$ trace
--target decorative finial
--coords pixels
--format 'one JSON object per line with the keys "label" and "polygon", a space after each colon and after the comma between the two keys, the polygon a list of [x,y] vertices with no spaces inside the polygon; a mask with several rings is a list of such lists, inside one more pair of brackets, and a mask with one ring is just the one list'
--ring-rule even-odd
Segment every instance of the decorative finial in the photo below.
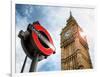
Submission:
{"label": "decorative finial", "polygon": [[72,17],[72,13],[70,9],[70,17]]}

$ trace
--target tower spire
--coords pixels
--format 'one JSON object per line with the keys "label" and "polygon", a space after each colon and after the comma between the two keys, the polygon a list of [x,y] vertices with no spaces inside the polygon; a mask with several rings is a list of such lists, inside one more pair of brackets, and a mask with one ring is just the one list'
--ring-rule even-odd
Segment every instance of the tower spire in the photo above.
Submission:
{"label": "tower spire", "polygon": [[72,13],[70,9],[70,17],[72,17]]}
{"label": "tower spire", "polygon": [[68,19],[67,22],[73,19],[74,19],[72,15],[71,9],[69,13],[70,14]]}

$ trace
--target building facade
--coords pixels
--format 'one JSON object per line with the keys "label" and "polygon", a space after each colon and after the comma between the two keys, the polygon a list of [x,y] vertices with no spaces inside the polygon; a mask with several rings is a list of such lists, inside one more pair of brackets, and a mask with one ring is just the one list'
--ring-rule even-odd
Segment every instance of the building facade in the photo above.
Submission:
{"label": "building facade", "polygon": [[72,15],[70,11],[70,15],[67,21],[67,22],[66,26],[62,29],[61,35],[60,33],[61,39],[61,70],[67,70],[82,69],[87,69],[92,68],[92,65],[89,53],[89,48],[87,43],[86,36],[81,35],[81,34],[83,31],[78,24]]}

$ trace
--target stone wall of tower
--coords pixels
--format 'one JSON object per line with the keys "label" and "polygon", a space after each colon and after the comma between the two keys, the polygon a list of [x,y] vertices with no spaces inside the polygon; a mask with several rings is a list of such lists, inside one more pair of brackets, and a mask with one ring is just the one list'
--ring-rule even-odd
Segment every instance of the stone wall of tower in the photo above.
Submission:
{"label": "stone wall of tower", "polygon": [[90,61],[89,51],[88,47],[86,48],[80,43],[81,39],[77,38],[75,40],[75,44],[76,48],[75,46],[77,53],[77,55],[78,67],[81,66],[85,67],[83,68],[85,69],[92,68],[91,59]]}

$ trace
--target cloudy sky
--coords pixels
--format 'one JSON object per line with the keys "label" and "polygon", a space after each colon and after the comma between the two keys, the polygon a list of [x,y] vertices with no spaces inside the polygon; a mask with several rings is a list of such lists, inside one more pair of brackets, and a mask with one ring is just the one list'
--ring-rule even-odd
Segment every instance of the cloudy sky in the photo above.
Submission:
{"label": "cloudy sky", "polygon": [[[73,16],[76,20],[78,24],[79,24],[81,28],[82,27],[87,36],[87,38],[89,46],[89,52],[92,60],[93,66],[94,64],[94,50],[95,36],[94,38],[95,32],[94,15],[94,9],[84,8],[78,8],[66,7],[52,6],[48,6],[34,5],[18,4],[16,4],[16,9],[15,7],[16,13],[15,11],[16,17],[16,48],[16,72],[19,73],[22,67],[23,61],[24,63],[25,54],[21,46],[20,39],[18,38],[18,34],[20,30],[24,30],[25,31],[27,27],[27,26],[29,23],[33,23],[35,21],[39,21],[42,26],[47,29],[53,39],[54,44],[56,48],[56,54],[50,56],[46,59],[41,61],[41,62],[38,63],[37,67],[37,71],[57,71],[61,70],[61,58],[60,41],[60,37],[61,29],[65,26],[67,22],[66,21],[69,17],[69,13],[71,9],[71,11]],[[24,71],[27,72],[29,71],[30,63],[31,65],[31,60],[28,58],[25,69]]]}

